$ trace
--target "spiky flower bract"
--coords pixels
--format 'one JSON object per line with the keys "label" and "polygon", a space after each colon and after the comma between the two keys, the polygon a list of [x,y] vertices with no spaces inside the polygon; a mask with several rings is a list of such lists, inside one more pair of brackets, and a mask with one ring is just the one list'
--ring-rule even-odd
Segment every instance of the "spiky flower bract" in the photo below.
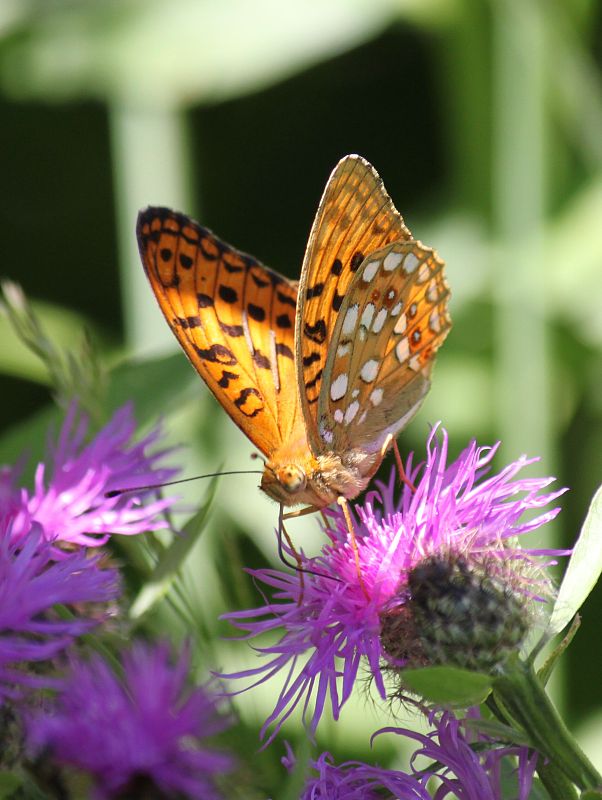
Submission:
{"label": "spiky flower bract", "polygon": [[[26,673],[27,662],[47,661],[65,649],[77,637],[89,630],[101,620],[82,613],[81,604],[106,602],[116,597],[119,592],[118,576],[113,569],[100,569],[99,558],[89,558],[83,549],[66,554],[59,561],[55,560],[52,544],[45,539],[41,526],[30,520],[26,509],[13,509],[0,518],[0,697],[15,697],[18,684],[39,684],[45,682],[44,678]],[[78,603],[79,613],[73,618],[55,614],[54,606],[71,606]],[[17,516],[21,535],[14,537],[13,528]]]}
{"label": "spiky flower bract", "polygon": [[[47,540],[86,546],[97,546],[105,544],[111,534],[135,534],[167,526],[159,514],[173,503],[173,497],[142,503],[151,493],[147,490],[107,497],[107,493],[117,489],[129,489],[167,481],[177,473],[178,469],[160,466],[159,462],[171,450],[162,449],[149,453],[161,437],[161,430],[157,427],[139,441],[134,441],[136,425],[130,403],[119,409],[102,429],[87,441],[88,422],[73,403],[68,412],[56,442],[50,444],[48,464],[40,463],[36,470],[34,491],[13,489],[13,495],[20,497],[28,512],[29,517],[40,524]],[[2,493],[6,496],[8,479],[4,474],[2,481]],[[20,526],[15,524],[15,535],[20,535]]]}
{"label": "spiky flower bract", "polygon": [[123,679],[119,678],[98,655],[86,662],[76,661],[53,706],[31,718],[28,725],[28,741],[32,753],[45,752],[58,762],[84,771],[91,775],[97,798],[135,797],[136,787],[143,786],[154,796],[198,798],[204,800],[217,800],[220,796],[215,778],[232,769],[234,762],[230,756],[207,746],[203,740],[221,732],[230,721],[219,713],[216,699],[208,687],[187,687],[190,664],[187,649],[173,665],[166,644],[151,646],[137,644],[123,659]]}
{"label": "spiky flower bract", "polygon": [[454,462],[447,463],[448,436],[443,429],[438,440],[434,429],[427,442],[425,463],[413,468],[411,455],[404,468],[413,486],[405,485],[398,495],[393,474],[388,484],[378,483],[378,491],[369,492],[363,504],[355,506],[353,518],[359,572],[352,538],[341,510],[330,510],[327,531],[330,541],[316,558],[301,555],[302,572],[288,574],[276,569],[249,570],[255,579],[272,589],[272,598],[258,608],[223,615],[251,638],[272,631],[281,633],[277,644],[257,648],[264,663],[255,668],[225,676],[231,679],[255,678],[254,686],[286,670],[286,676],[274,709],[262,729],[262,737],[273,723],[272,737],[300,701],[306,713],[310,710],[309,731],[313,735],[328,700],[335,720],[351,693],[364,661],[382,698],[386,698],[383,664],[402,667],[417,650],[424,664],[424,648],[407,638],[408,631],[415,636],[415,626],[401,626],[405,637],[391,653],[390,631],[383,636],[383,620],[392,614],[398,617],[409,599],[409,577],[418,566],[433,558],[464,560],[469,567],[476,566],[486,582],[489,577],[509,582],[513,597],[520,595],[532,605],[535,593],[543,599],[552,589],[538,562],[538,556],[555,556],[557,551],[523,549],[516,539],[556,517],[558,507],[523,521],[524,511],[541,509],[563,492],[543,493],[553,478],[517,478],[518,472],[537,459],[520,458],[497,473],[487,477],[497,447],[479,447],[473,440]]}

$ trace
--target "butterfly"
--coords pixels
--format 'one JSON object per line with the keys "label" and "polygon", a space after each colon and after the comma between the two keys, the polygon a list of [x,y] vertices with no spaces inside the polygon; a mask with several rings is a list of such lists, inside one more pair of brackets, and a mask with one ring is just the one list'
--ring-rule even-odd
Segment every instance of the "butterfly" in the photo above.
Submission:
{"label": "butterfly", "polygon": [[189,217],[166,208],[150,207],[138,214],[137,235],[142,262],[160,308],[188,358],[228,414],[266,458],[260,489],[283,506],[307,505],[309,511],[320,509],[341,498],[352,499],[364,490],[381,463],[388,445],[418,411],[428,390],[435,355],[452,325],[448,312],[449,289],[444,276],[444,264],[434,251],[413,238],[374,168],[359,155],[347,155],[336,166],[327,182],[310,234],[299,283],[292,281],[225,243]]}

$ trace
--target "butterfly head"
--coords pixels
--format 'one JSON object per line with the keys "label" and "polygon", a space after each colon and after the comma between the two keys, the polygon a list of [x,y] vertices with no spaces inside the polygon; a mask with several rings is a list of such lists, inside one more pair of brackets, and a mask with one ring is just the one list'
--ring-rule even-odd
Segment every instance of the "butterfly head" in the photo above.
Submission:
{"label": "butterfly head", "polygon": [[272,465],[268,462],[265,467],[261,483],[261,487],[267,494],[278,502],[287,505],[293,505],[301,501],[296,496],[303,492],[307,485],[307,476],[303,468],[296,464]]}

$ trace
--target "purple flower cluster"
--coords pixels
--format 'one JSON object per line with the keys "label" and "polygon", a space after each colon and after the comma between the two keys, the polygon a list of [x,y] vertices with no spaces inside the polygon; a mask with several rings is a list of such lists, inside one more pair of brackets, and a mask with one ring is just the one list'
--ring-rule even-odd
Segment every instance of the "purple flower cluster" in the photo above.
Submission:
{"label": "purple flower cluster", "polygon": [[[165,480],[175,473],[173,469],[157,467],[157,462],[167,451],[146,455],[147,448],[156,443],[160,433],[157,429],[136,444],[133,440],[135,425],[131,409],[127,406],[120,410],[100,432],[86,443],[87,422],[71,407],[55,445],[51,446],[51,470],[43,463],[37,467],[34,492],[16,486],[18,470],[5,468],[0,477],[1,514],[0,519],[0,697],[16,697],[18,685],[34,685],[50,681],[26,673],[23,666],[28,662],[39,662],[52,658],[102,619],[102,613],[86,609],[85,603],[106,603],[119,595],[119,579],[114,569],[101,569],[100,556],[90,557],[80,545],[102,545],[112,533],[132,534],[164,525],[159,513],[174,501],[170,498],[141,505],[141,495],[107,498],[104,494],[114,488],[132,486]],[[56,612],[57,605],[72,607],[78,604],[77,616]],[[48,471],[53,476],[46,482]]]}
{"label": "purple flower cluster", "polygon": [[4,516],[0,521],[0,699],[17,696],[17,684],[35,685],[43,680],[27,674],[14,666],[29,662],[40,662],[54,657],[71,643],[73,639],[93,627],[99,620],[81,615],[71,618],[60,617],[52,612],[53,606],[106,602],[116,597],[119,592],[119,580],[114,570],[100,568],[98,557],[89,558],[83,550],[70,553],[57,561],[51,544],[44,539],[42,528],[32,521],[25,532],[26,513],[22,508],[19,513],[20,537],[13,536],[14,515]]}
{"label": "purple flower cluster", "polygon": [[[412,738],[421,745],[412,757],[412,774],[396,770],[386,769],[357,762],[348,762],[336,767],[328,753],[323,753],[311,766],[316,774],[308,779],[300,800],[374,800],[385,797],[401,800],[442,800],[446,797],[456,797],[465,800],[502,800],[502,763],[506,758],[508,768],[515,763],[515,800],[528,800],[538,756],[526,748],[500,747],[482,736],[479,744],[488,746],[476,750],[471,747],[471,737],[463,723],[450,713],[443,713],[438,716],[430,715],[435,730],[426,735],[399,728],[383,729],[379,734],[387,732]],[[434,779],[440,784],[434,795],[427,789],[427,784]],[[415,764],[421,758],[425,759],[423,768],[418,769]]]}
{"label": "purple flower cluster", "polygon": [[[328,700],[335,720],[351,693],[361,664],[365,661],[380,695],[386,697],[383,665],[391,668],[390,650],[383,646],[383,618],[392,611],[402,613],[408,598],[410,578],[418,566],[435,557],[462,559],[461,564],[485,566],[488,580],[492,575],[529,599],[548,597],[552,588],[538,565],[538,556],[554,557],[559,552],[524,549],[515,540],[557,516],[558,507],[523,522],[523,512],[543,508],[565,491],[542,493],[553,479],[516,478],[518,472],[537,459],[520,458],[498,473],[487,476],[497,447],[478,447],[474,441],[450,464],[447,458],[448,437],[444,430],[438,440],[435,429],[428,439],[425,464],[413,468],[411,455],[404,469],[415,487],[405,486],[396,498],[395,476],[368,494],[363,506],[356,506],[353,521],[355,543],[340,510],[330,511],[327,533],[331,541],[316,558],[301,554],[303,573],[288,574],[276,569],[250,570],[255,579],[271,588],[273,598],[260,607],[224,615],[250,638],[275,630],[281,634],[276,644],[256,648],[265,662],[253,669],[224,676],[231,679],[254,679],[253,686],[284,672],[284,683],[275,706],[262,729],[262,737],[273,723],[270,741],[300,701],[310,714],[309,731],[313,735]],[[403,666],[403,660],[396,659],[397,666]]]}
{"label": "purple flower cluster", "polygon": [[147,452],[161,436],[161,428],[156,428],[138,442],[134,441],[136,425],[129,403],[117,411],[106,426],[87,443],[88,421],[79,414],[75,405],[70,408],[56,443],[51,443],[49,457],[52,468],[41,462],[36,469],[34,490],[22,489],[14,491],[32,519],[40,524],[47,539],[84,546],[97,546],[105,544],[111,534],[130,535],[166,526],[160,513],[174,502],[172,497],[142,504],[142,499],[150,493],[143,491],[109,497],[105,495],[116,489],[128,489],[167,481],[177,473],[178,469],[159,466],[158,462],[171,450],[158,450],[151,454]]}
{"label": "purple flower cluster", "polygon": [[213,800],[220,797],[216,787],[216,777],[230,770],[234,765],[231,757],[205,746],[201,741],[224,730],[229,724],[228,718],[219,714],[216,700],[211,690],[205,687],[187,688],[187,679],[190,665],[188,653],[184,652],[175,665],[170,663],[168,646],[136,646],[123,659],[123,679],[119,678],[99,656],[87,662],[76,661],[53,706],[44,713],[32,717],[29,723],[29,746],[34,753],[44,750],[60,763],[84,770],[93,777],[97,798],[140,796],[133,790],[141,781],[153,786],[166,796],[180,796]]}

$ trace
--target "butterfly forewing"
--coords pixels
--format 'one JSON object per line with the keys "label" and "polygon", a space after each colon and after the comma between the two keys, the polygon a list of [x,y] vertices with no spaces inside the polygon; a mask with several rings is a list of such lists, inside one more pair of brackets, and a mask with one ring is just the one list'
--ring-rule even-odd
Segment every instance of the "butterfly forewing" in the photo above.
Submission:
{"label": "butterfly forewing", "polygon": [[267,458],[261,486],[268,495],[285,506],[304,504],[319,509],[338,497],[354,498],[364,489],[377,468],[389,434],[396,435],[418,410],[428,389],[434,358],[451,325],[447,309],[449,291],[443,275],[443,263],[432,250],[413,240],[372,165],[353,154],[341,160],[328,180],[310,235],[299,286],[224,243],[188,217],[163,208],[150,208],[139,215],[138,238],[143,264],[162,311],[188,357],[230,416]]}
{"label": "butterfly forewing", "polygon": [[365,256],[392,242],[409,240],[411,235],[393,204],[374,168],[360,156],[350,155],[341,160],[329,178],[313,225],[304,260],[299,291],[299,304],[296,327],[296,350],[298,378],[304,417],[308,428],[309,439],[314,449],[320,448],[317,424],[317,403],[323,379],[326,359],[336,322],[348,289]]}
{"label": "butterfly forewing", "polygon": [[447,335],[451,324],[447,310],[449,290],[443,275],[443,263],[432,250],[415,241],[406,241],[386,246],[367,256],[346,292],[329,346],[317,408],[319,436],[322,450],[344,451],[356,447],[372,452],[380,450],[388,433],[395,434],[404,427],[418,409],[429,387],[429,378],[435,354]]}
{"label": "butterfly forewing", "polygon": [[296,374],[294,364],[294,324],[297,290],[296,285],[262,265],[253,258],[230,247],[186,216],[163,208],[150,208],[139,215],[137,233],[142,260],[152,288],[169,325],[192,363],[227,412],[255,445],[268,456],[291,434],[297,409]]}

